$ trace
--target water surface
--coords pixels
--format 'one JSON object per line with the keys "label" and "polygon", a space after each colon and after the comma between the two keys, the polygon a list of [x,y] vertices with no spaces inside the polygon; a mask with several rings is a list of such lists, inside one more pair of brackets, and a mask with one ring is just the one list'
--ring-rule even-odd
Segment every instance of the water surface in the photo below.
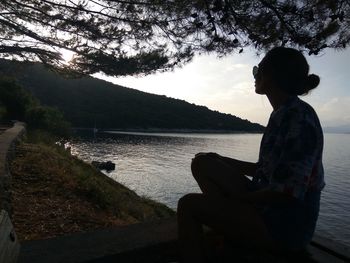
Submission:
{"label": "water surface", "polygon": [[[72,153],[89,162],[93,160],[104,161],[110,160],[116,163],[116,170],[105,174],[135,191],[140,195],[149,197],[165,204],[176,210],[177,201],[180,197],[187,193],[200,191],[191,175],[190,168],[191,159],[197,152],[215,152],[230,157],[253,162],[257,161],[260,142],[262,134],[199,134],[125,133],[109,133],[107,134],[99,134],[96,138],[86,137],[71,143]],[[348,178],[350,174],[350,134],[325,134],[324,164],[325,168],[326,186],[323,192],[320,215],[317,230],[320,234],[348,245],[350,245],[350,191],[350,182]]]}

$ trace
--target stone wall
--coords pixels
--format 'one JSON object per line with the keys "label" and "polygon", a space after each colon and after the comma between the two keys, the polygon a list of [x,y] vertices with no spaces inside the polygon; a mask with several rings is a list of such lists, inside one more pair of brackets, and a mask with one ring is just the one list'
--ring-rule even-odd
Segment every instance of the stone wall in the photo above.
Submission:
{"label": "stone wall", "polygon": [[18,141],[24,136],[26,131],[24,123],[19,122],[15,122],[12,128],[5,130],[0,136],[0,212],[3,208],[11,217],[12,213],[11,198],[11,193],[10,189],[11,185],[11,175],[9,169],[9,164],[8,166],[9,161],[13,159],[15,155],[15,146]]}

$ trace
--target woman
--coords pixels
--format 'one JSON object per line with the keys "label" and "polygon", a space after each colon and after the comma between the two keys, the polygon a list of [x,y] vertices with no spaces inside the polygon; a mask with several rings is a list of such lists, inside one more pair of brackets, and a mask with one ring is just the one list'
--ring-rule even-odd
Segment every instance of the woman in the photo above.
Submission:
{"label": "woman", "polygon": [[259,64],[253,71],[256,93],[266,95],[274,108],[262,138],[258,163],[252,163],[221,156],[215,153],[198,153],[192,161],[191,169],[194,177],[203,193],[186,195],[179,200],[177,213],[178,214],[179,241],[182,251],[184,262],[204,262],[204,255],[202,247],[202,224],[207,225],[215,231],[224,235],[233,242],[249,247],[274,251],[285,250],[301,250],[309,243],[313,235],[319,211],[320,193],[324,185],[322,160],[323,142],[323,134],[317,115],[311,106],[299,99],[297,95],[302,95],[317,87],[320,80],[318,76],[309,73],[309,65],[301,52],[291,48],[278,47],[269,51]]}

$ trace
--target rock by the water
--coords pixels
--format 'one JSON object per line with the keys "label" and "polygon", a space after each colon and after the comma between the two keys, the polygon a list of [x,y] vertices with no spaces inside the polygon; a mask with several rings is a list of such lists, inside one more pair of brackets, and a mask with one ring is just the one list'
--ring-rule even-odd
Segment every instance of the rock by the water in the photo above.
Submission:
{"label": "rock by the water", "polygon": [[100,170],[104,170],[109,171],[115,170],[115,164],[113,162],[109,161],[105,162],[93,161],[90,163],[95,167]]}

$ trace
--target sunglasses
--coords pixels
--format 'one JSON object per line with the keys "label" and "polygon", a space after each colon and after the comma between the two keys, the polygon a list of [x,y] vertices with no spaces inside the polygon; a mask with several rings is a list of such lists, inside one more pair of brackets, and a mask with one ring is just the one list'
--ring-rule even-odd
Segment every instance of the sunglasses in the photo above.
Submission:
{"label": "sunglasses", "polygon": [[254,66],[252,72],[253,75],[255,79],[257,78],[259,71],[259,67],[258,66]]}

